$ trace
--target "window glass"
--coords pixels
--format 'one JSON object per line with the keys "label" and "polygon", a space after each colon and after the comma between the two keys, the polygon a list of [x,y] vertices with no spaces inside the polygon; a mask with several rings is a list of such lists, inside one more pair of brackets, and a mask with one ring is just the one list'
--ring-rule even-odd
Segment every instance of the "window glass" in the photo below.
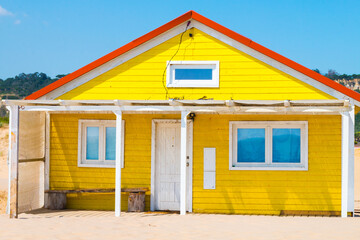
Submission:
{"label": "window glass", "polygon": [[116,128],[114,127],[106,127],[106,139],[105,160],[115,160],[116,150]]}
{"label": "window glass", "polygon": [[265,163],[265,128],[251,128],[247,129],[243,128],[239,128],[237,131],[237,162],[242,163],[242,162],[251,163]]}
{"label": "window glass", "polygon": [[212,80],[212,69],[175,69],[175,80]]}
{"label": "window glass", "polygon": [[99,158],[99,127],[86,127],[86,159],[89,160],[98,160]]}
{"label": "window glass", "polygon": [[300,129],[278,128],[274,128],[272,132],[273,138],[273,142],[272,161],[275,163],[300,163],[300,150],[301,148],[300,144],[301,138],[300,133]]}

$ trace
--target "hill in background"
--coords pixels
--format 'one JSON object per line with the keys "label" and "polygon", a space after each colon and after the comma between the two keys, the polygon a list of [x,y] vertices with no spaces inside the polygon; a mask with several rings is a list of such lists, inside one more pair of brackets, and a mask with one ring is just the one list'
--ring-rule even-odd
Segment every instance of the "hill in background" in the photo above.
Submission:
{"label": "hill in background", "polygon": [[21,99],[40,89],[61,78],[66,75],[62,74],[58,75],[54,78],[49,77],[47,74],[43,73],[36,72],[34,73],[30,73],[28,74],[22,73],[14,77],[11,77],[4,80],[0,78],[0,98],[5,99]]}

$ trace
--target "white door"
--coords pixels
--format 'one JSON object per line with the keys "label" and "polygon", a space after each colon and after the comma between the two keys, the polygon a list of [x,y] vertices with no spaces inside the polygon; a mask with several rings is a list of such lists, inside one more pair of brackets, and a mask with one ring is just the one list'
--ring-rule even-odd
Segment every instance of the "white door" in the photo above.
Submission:
{"label": "white door", "polygon": [[[163,210],[180,211],[180,138],[181,138],[180,134],[181,126],[179,121],[169,120],[171,121],[160,121],[156,123],[155,150],[155,210]],[[187,200],[191,196],[189,184],[190,176],[189,170],[191,154],[188,155],[187,179],[188,179],[187,190],[188,195]],[[186,141],[188,142],[188,152],[191,151],[190,141]],[[188,140],[190,140],[190,135],[188,132]],[[187,204],[189,209],[189,200]]]}

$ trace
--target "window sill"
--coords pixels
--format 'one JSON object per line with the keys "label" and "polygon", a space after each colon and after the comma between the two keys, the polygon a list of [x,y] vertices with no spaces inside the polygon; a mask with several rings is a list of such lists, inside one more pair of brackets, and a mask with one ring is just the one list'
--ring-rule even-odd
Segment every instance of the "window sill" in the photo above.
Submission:
{"label": "window sill", "polygon": [[234,166],[236,167],[232,166],[228,169],[230,170],[251,170],[270,171],[308,171],[308,166],[303,166],[303,165],[301,166]]}
{"label": "window sill", "polygon": [[182,84],[177,84],[169,83],[168,85],[167,83],[167,88],[219,88],[219,85],[217,84],[192,84],[188,85]]}
{"label": "window sill", "polygon": [[88,164],[80,163],[79,162],[78,167],[84,167],[99,168],[115,168],[115,164]]}

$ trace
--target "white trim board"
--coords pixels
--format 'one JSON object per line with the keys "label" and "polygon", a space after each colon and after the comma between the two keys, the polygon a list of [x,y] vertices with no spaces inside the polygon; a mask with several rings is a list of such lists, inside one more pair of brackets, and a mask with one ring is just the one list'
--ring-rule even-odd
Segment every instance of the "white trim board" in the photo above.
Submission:
{"label": "white trim board", "polygon": [[[150,210],[153,211],[155,210],[155,171],[156,167],[155,163],[156,147],[156,123],[166,123],[168,122],[173,123],[177,123],[182,124],[180,119],[152,119],[151,142],[151,189]],[[189,134],[188,139],[190,141],[189,148],[188,152],[189,156],[188,188],[189,187],[187,194],[187,211],[192,212],[192,196],[193,174],[193,122],[190,120],[187,121]]]}
{"label": "white trim board", "polygon": [[[151,49],[156,46],[180,34],[185,30],[187,21],[170,30],[129,51],[102,65],[86,73],[58,88],[40,97],[39,100],[49,100],[54,99],[66,93],[104,73]],[[360,106],[360,102],[354,100],[348,96],[309,77],[304,74],[273,59],[217,31],[197,21],[192,19],[188,29],[192,28],[196,28],[225,43],[259,60],[283,72],[312,86],[337,99],[351,99],[358,106]]]}

